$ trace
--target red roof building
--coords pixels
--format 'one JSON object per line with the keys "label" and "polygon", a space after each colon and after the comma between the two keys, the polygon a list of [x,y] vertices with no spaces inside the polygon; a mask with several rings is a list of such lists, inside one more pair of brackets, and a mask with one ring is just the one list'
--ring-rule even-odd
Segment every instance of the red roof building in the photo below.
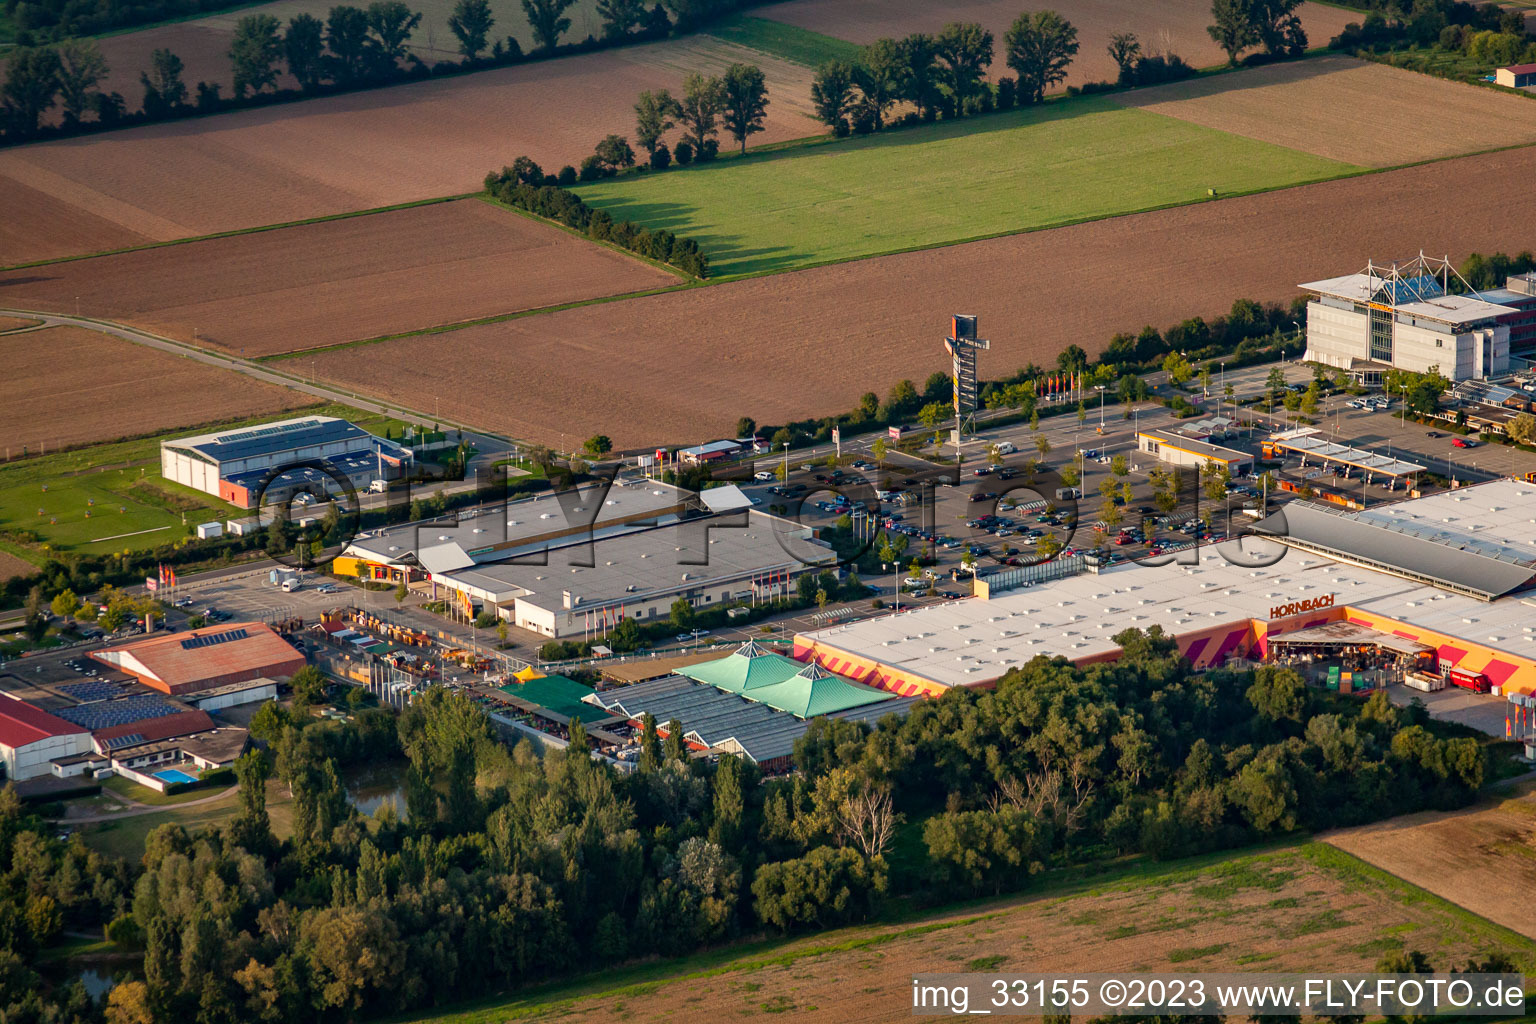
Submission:
{"label": "red roof building", "polygon": [[104,753],[113,751],[122,747],[139,745],[212,730],[217,726],[207,713],[201,710],[189,709],[178,713],[145,719],[97,730],[91,734],[97,750]]}
{"label": "red roof building", "polygon": [[263,622],[227,623],[169,635],[151,637],[114,648],[93,652],[90,657],[138,678],[144,684],[165,694],[186,694],[258,678],[287,679],[307,664],[304,656]]}
{"label": "red roof building", "polygon": [[49,773],[51,758],[84,753],[90,749],[90,735],[84,728],[57,717],[20,699],[5,693],[0,701],[0,758],[3,762],[7,779],[19,781]]}

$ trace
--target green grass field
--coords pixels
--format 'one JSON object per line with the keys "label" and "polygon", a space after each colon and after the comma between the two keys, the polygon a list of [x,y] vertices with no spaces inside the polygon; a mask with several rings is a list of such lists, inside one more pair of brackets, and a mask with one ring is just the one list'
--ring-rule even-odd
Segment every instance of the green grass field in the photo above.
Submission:
{"label": "green grass field", "polygon": [[[12,532],[12,538],[0,537],[0,548],[37,564],[52,551],[99,554],[152,548],[190,535],[199,523],[251,515],[205,493],[164,480],[159,474],[159,446],[161,439],[207,432],[211,427],[181,429],[150,437],[93,446],[0,466],[0,531]],[[381,432],[387,427],[399,435],[403,423],[338,405],[317,406],[288,415],[320,414],[344,417],[368,430]],[[266,416],[218,425],[229,428],[286,417]],[[37,543],[17,543],[14,534],[23,530],[42,538]]]}
{"label": "green grass field", "polygon": [[788,270],[820,263],[1053,226],[1204,200],[1213,187],[1221,197],[1355,174],[1364,169],[1119,105],[1103,97],[1080,97],[1031,108],[843,141],[790,147],[660,174],[626,176],[578,186],[575,190],[589,203],[623,219],[697,238],[709,254],[716,277]]}
{"label": "green grass field", "polygon": [[862,49],[860,45],[780,22],[737,14],[713,23],[708,28],[708,35],[789,61],[813,68],[832,60],[856,61]]}

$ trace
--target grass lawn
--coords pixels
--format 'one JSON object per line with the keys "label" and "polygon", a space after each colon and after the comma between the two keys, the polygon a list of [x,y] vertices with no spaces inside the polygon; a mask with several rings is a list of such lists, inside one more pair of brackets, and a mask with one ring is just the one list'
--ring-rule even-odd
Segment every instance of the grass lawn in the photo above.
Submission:
{"label": "grass lawn", "polygon": [[1032,108],[841,141],[792,147],[659,174],[631,175],[578,186],[575,190],[592,205],[623,219],[697,238],[709,254],[716,277],[787,270],[815,264],[1053,226],[1208,199],[1208,188],[1227,196],[1349,175],[1361,168],[1119,105],[1096,96],[1066,99]]}
{"label": "grass lawn", "polygon": [[[88,846],[101,852],[125,858],[136,862],[142,857],[146,838],[154,828],[167,823],[177,823],[190,832],[226,821],[236,814],[240,801],[226,789],[226,798],[203,805],[169,807],[165,810],[88,824],[70,825]],[[268,784],[267,808],[274,832],[280,839],[290,835],[292,826],[292,802],[285,785],[273,779]],[[203,796],[212,795],[216,790],[198,791]]]}
{"label": "grass lawn", "polygon": [[731,43],[757,50],[785,60],[814,68],[832,60],[856,61],[863,48],[857,44],[777,21],[737,14],[710,24],[707,34]]}
{"label": "grass lawn", "polygon": [[[0,548],[36,563],[47,557],[50,550],[97,554],[149,549],[190,536],[198,523],[252,515],[208,494],[165,480],[159,474],[161,440],[207,432],[214,427],[181,429],[161,435],[87,447],[0,466],[0,531],[29,531],[41,539],[34,544],[21,544],[13,537],[0,542]],[[382,433],[388,427],[398,438],[405,424],[339,405],[316,406],[289,415],[323,414],[344,417],[370,431]],[[218,425],[227,429],[288,417],[262,416]]]}
{"label": "grass lawn", "polygon": [[235,782],[231,779],[226,785],[214,785],[189,789],[170,794],[162,793],[123,777],[115,775],[101,782],[103,787],[136,802],[153,806],[172,806],[216,796],[226,791]]}

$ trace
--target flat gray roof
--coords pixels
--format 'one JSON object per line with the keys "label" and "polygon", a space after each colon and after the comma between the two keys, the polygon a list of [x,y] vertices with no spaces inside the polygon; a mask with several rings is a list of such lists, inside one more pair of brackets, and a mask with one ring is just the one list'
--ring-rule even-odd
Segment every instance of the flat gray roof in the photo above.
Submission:
{"label": "flat gray roof", "polygon": [[[832,550],[809,539],[809,530],[773,516],[754,511],[728,516],[706,517],[649,529],[631,530],[595,540],[589,548],[580,538],[553,543],[536,565],[532,556],[435,574],[444,584],[475,588],[499,603],[517,597],[547,611],[565,610],[564,591],[573,595],[572,610],[651,600],[657,596],[775,572],[799,571],[810,561],[831,559]],[[572,564],[584,560],[590,550],[592,565]]]}
{"label": "flat gray roof", "polygon": [[[1252,529],[1287,543],[1402,577],[1423,582],[1489,601],[1528,585],[1536,576],[1536,566],[1526,551],[1524,559],[1515,556],[1521,539],[1505,537],[1503,542],[1469,536],[1465,530],[1440,530],[1430,521],[1394,517],[1379,508],[1365,513],[1341,513],[1314,502],[1296,501],[1256,524]],[[1415,518],[1424,514],[1410,501],[1402,504]],[[1536,486],[1524,485],[1527,492],[1536,493]],[[1483,497],[1498,497],[1497,492],[1484,492]],[[1529,519],[1531,506],[1525,505],[1524,514]],[[1512,489],[1521,486],[1510,481],[1506,482]]]}
{"label": "flat gray roof", "polygon": [[[479,561],[511,557],[530,547],[542,548],[541,539],[582,527],[589,520],[594,537],[623,520],[661,520],[674,511],[691,495],[675,487],[652,480],[617,481],[604,495],[598,482],[581,487],[570,514],[555,493],[548,492],[502,504],[466,510],[453,516],[386,527],[358,535],[346,552],[384,563],[419,562],[430,571],[443,571],[470,566]],[[433,566],[434,556],[421,557],[422,552],[435,551],[440,557]],[[602,501],[594,520],[592,502]],[[488,551],[495,545],[503,550]]]}

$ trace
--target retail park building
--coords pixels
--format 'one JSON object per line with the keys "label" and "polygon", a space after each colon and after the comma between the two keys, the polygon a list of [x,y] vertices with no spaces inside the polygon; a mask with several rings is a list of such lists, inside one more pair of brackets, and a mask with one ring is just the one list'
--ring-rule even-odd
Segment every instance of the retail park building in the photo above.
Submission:
{"label": "retail park building", "polygon": [[977,599],[957,601],[799,634],[793,654],[847,678],[904,695],[936,695],[953,686],[987,686],[1036,656],[1061,657],[1082,666],[1119,657],[1115,636],[1129,628],[1162,627],[1197,668],[1216,666],[1231,657],[1265,658],[1273,637],[1341,620],[1424,651],[1433,667],[1483,674],[1491,686],[1505,692],[1536,693],[1536,485],[1506,479],[1349,514],[1299,500],[1255,525],[1268,536],[1162,556],[1160,565],[1129,563]]}

